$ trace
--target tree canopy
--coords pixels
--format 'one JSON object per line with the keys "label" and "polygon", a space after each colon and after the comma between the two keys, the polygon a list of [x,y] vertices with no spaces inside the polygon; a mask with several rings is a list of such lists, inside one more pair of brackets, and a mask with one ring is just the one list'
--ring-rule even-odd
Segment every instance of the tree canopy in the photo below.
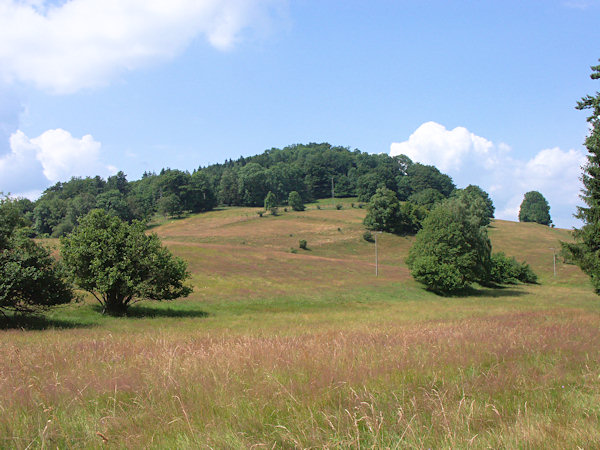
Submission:
{"label": "tree canopy", "polygon": [[28,237],[28,230],[23,227],[24,223],[17,201],[6,198],[0,198],[0,312],[10,311],[23,312],[36,312],[52,306],[68,303],[73,299],[73,292],[71,287],[65,280],[61,266],[54,260],[49,251]]}
{"label": "tree canopy", "polygon": [[472,282],[486,283],[490,279],[491,263],[491,244],[487,234],[486,228],[480,225],[480,219],[471,215],[466,204],[458,199],[450,199],[436,206],[428,215],[423,222],[423,228],[417,233],[415,242],[410,251],[407,263],[415,280],[425,285],[428,289],[441,294],[452,294],[465,288]]}
{"label": "tree canopy", "polygon": [[103,210],[95,209],[81,219],[79,224],[72,233],[61,239],[63,260],[73,281],[78,287],[91,293],[102,306],[104,312],[115,315],[125,314],[129,306],[139,300],[170,300],[189,295],[193,289],[184,283],[189,277],[187,265],[182,259],[173,256],[167,248],[163,247],[156,234],[145,235],[145,223],[137,221],[129,224]]}
{"label": "tree canopy", "polygon": [[[570,253],[573,260],[590,278],[596,292],[600,295],[600,91],[593,96],[583,97],[577,104],[577,110],[591,110],[587,120],[591,127],[591,130],[585,141],[585,145],[588,151],[587,162],[583,169],[582,180],[583,186],[581,197],[586,205],[578,207],[575,217],[581,220],[584,225],[574,232],[575,244],[563,243],[563,247]],[[591,79],[600,79],[600,65],[590,67],[592,70]]]}
{"label": "tree canopy", "polygon": [[537,191],[531,191],[526,193],[520,207],[519,216],[519,222],[535,222],[544,225],[550,225],[552,222],[549,211],[550,211],[550,207],[547,201],[542,194]]}

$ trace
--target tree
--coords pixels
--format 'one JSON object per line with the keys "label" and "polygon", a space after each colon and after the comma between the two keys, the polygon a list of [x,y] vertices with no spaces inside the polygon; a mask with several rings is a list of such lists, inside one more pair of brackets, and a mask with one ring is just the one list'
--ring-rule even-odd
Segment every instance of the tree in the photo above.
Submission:
{"label": "tree", "polygon": [[14,200],[6,198],[0,198],[0,312],[12,311],[21,312],[36,312],[55,305],[69,303],[73,297],[73,292],[70,285],[65,281],[61,267],[51,256],[49,251],[28,237],[28,230],[20,228],[23,224],[22,219]]}
{"label": "tree", "polygon": [[520,207],[519,216],[519,222],[535,222],[544,225],[549,225],[552,223],[549,212],[550,207],[547,201],[542,194],[536,191],[531,191],[526,193]]}
{"label": "tree", "polygon": [[264,200],[264,209],[270,211],[272,215],[277,215],[277,200],[273,192],[269,191],[267,195]]}
{"label": "tree", "polygon": [[[587,120],[591,127],[591,131],[585,141],[585,145],[588,151],[587,162],[583,168],[582,180],[583,186],[581,197],[586,206],[578,207],[575,216],[585,224],[581,228],[574,231],[575,243],[562,243],[563,247],[570,254],[571,258],[590,278],[596,293],[600,295],[600,92],[596,92],[596,96],[585,96],[577,103],[577,110],[592,110]],[[591,78],[595,80],[600,79],[600,65],[590,67],[592,71]]]}
{"label": "tree", "polygon": [[482,189],[476,185],[468,185],[463,191],[468,194],[478,196],[484,201],[485,207],[485,214],[488,219],[494,219],[495,208],[493,202],[489,196],[489,194]]}
{"label": "tree", "polygon": [[399,227],[401,211],[401,205],[395,193],[389,189],[383,187],[376,190],[376,192],[371,198],[367,207],[368,209],[367,214],[364,220],[364,224],[368,229],[378,231],[383,231],[395,233]]}
{"label": "tree", "polygon": [[485,227],[479,226],[479,219],[471,217],[464,203],[453,198],[440,204],[432,210],[423,222],[423,227],[417,234],[415,242],[410,251],[407,263],[415,280],[425,285],[428,289],[441,294],[452,294],[465,288],[472,282],[488,283],[490,277],[491,263],[491,244]]}
{"label": "tree", "polygon": [[304,211],[305,207],[301,197],[299,193],[296,191],[291,191],[288,197],[288,205],[295,211]]}
{"label": "tree", "polygon": [[183,207],[182,203],[177,195],[173,194],[164,194],[157,202],[157,212],[165,216],[176,217],[180,217],[183,212]]}
{"label": "tree", "polygon": [[420,229],[422,220],[426,214],[426,210],[419,206],[409,203],[401,204],[394,192],[386,188],[379,188],[369,201],[367,214],[364,220],[364,224],[369,230],[383,231],[403,235],[416,233]]}
{"label": "tree", "polygon": [[173,256],[167,248],[163,247],[156,234],[145,235],[145,224],[137,221],[128,224],[102,210],[97,209],[82,218],[73,233],[61,239],[62,246],[61,255],[72,279],[76,285],[92,294],[103,307],[103,312],[115,315],[124,315],[130,305],[141,300],[171,300],[189,295],[193,289],[184,283],[189,277],[186,263],[181,259]]}

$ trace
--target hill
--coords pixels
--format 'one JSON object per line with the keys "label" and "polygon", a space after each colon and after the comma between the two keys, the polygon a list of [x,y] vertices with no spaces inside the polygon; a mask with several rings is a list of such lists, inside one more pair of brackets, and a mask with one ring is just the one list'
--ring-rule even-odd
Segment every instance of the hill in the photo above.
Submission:
{"label": "hill", "polygon": [[[441,298],[425,291],[410,278],[404,262],[413,238],[382,234],[378,238],[380,272],[375,278],[374,245],[362,239],[364,209],[353,208],[349,199],[339,211],[327,202],[309,205],[308,211],[259,216],[256,208],[225,208],[159,224],[154,229],[173,252],[189,261],[196,292],[186,299],[168,303],[134,305],[130,318],[100,317],[89,300],[52,313],[36,324],[40,330],[0,330],[0,384],[0,436],[7,447],[99,447],[105,445],[133,448],[240,447],[263,446],[274,447],[528,447],[547,448],[594,447],[600,444],[598,397],[600,393],[600,307],[586,277],[575,267],[558,263],[557,277],[553,276],[553,249],[570,232],[534,224],[494,221],[489,232],[495,249],[529,262],[540,277],[541,284],[493,289],[478,288],[468,297]],[[308,251],[297,248],[299,239],[308,241]]]}

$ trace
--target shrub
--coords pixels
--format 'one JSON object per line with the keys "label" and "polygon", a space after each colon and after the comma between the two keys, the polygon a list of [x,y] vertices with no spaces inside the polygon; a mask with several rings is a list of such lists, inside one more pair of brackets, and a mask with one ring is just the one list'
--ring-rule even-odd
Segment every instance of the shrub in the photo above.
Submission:
{"label": "shrub", "polygon": [[520,281],[526,283],[537,283],[537,276],[527,263],[518,263],[515,258],[506,256],[503,252],[493,253],[491,260],[491,275],[490,280],[495,283],[504,284],[515,284]]}
{"label": "shrub", "polygon": [[305,207],[301,197],[299,193],[296,191],[291,191],[288,197],[288,205],[295,211],[304,211]]}
{"label": "shrub", "polygon": [[341,210],[343,207],[343,205],[341,204],[336,204],[336,208],[337,210]]}
{"label": "shrub", "polygon": [[363,239],[368,242],[372,243],[375,241],[372,233],[368,230],[363,233]]}
{"label": "shrub", "polygon": [[307,241],[303,239],[302,239],[300,240],[299,241],[299,248],[305,250],[307,250]]}

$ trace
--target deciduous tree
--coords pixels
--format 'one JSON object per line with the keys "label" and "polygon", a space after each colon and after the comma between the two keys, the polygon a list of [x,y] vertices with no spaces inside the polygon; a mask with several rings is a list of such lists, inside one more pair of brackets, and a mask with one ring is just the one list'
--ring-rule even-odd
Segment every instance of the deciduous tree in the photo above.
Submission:
{"label": "deciduous tree", "polygon": [[163,247],[156,234],[146,235],[144,223],[136,221],[128,224],[102,210],[94,210],[81,219],[77,228],[69,235],[62,239],[62,257],[72,279],[76,285],[92,294],[103,307],[103,312],[115,315],[124,315],[130,305],[141,300],[171,300],[189,295],[193,289],[184,283],[189,277],[186,264],[182,259],[173,256],[167,248]]}

